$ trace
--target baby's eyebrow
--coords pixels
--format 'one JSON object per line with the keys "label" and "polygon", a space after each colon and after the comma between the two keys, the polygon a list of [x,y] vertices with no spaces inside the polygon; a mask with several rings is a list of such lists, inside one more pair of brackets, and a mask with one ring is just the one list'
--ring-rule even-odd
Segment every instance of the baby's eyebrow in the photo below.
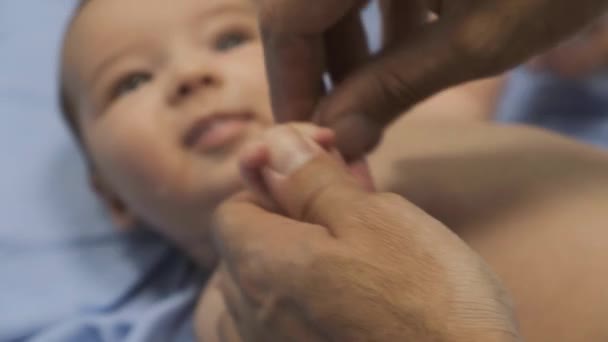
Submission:
{"label": "baby's eyebrow", "polygon": [[[225,14],[235,13],[238,14],[254,14],[253,7],[242,4],[224,4],[207,10],[201,13],[196,14],[193,19],[198,22]],[[137,48],[133,46],[128,46],[113,53],[103,59],[99,65],[95,67],[90,78],[91,84],[96,84],[104,73],[104,72],[118,61],[129,55],[134,53]]]}
{"label": "baby's eyebrow", "polygon": [[248,6],[243,4],[237,4],[231,3],[233,4],[225,4],[218,6],[212,8],[197,14],[194,18],[194,22],[199,22],[203,20],[211,18],[224,14],[232,13],[253,14],[255,13],[253,7]]}
{"label": "baby's eyebrow", "polygon": [[96,84],[101,76],[105,73],[104,72],[118,61],[131,54],[134,52],[134,48],[131,46],[121,49],[105,58],[102,61],[94,70],[91,77],[91,84]]}

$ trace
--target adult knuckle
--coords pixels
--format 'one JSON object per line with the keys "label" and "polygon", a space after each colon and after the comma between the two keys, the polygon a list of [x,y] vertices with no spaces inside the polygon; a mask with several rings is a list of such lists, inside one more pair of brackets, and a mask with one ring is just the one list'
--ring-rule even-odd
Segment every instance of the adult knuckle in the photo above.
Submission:
{"label": "adult knuckle", "polygon": [[368,81],[369,93],[377,97],[375,101],[371,101],[373,107],[380,109],[374,111],[378,113],[373,119],[377,120],[379,124],[385,124],[389,122],[400,112],[409,108],[423,97],[421,90],[414,86],[405,73],[407,68],[405,68],[397,60],[387,60],[370,72]]}
{"label": "adult knuckle", "polygon": [[[347,175],[343,172],[327,172],[327,167],[328,163],[333,163],[334,167],[341,168],[340,162],[334,160],[330,155],[320,155],[306,166],[306,170],[294,174],[293,178],[294,184],[307,184],[302,189],[301,201],[295,209],[294,218],[306,222],[322,222],[324,217],[333,217],[351,212],[355,202],[359,202],[361,198],[365,198],[366,194],[361,191],[356,190],[358,186],[356,179]],[[311,183],[308,177],[315,177],[315,182]]]}
{"label": "adult knuckle", "polygon": [[320,184],[310,192],[306,200],[301,207],[300,212],[298,216],[305,222],[317,222],[320,213],[327,209],[327,203],[332,201],[335,194],[339,189],[335,189],[337,186],[332,183],[327,181],[322,184]]}
{"label": "adult knuckle", "polygon": [[459,64],[458,67],[476,76],[485,76],[493,73],[505,67],[507,63],[505,48],[509,44],[508,37],[505,32],[501,32],[498,26],[499,19],[489,16],[472,16],[466,20],[463,20],[453,32],[449,40],[449,49],[450,53]]}

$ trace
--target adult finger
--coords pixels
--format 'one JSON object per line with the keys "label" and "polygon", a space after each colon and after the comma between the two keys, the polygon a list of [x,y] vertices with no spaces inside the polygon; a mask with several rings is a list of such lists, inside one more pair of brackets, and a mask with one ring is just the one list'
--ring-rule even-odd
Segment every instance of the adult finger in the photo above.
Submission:
{"label": "adult finger", "polygon": [[[215,211],[212,232],[216,249],[231,271],[239,271],[230,268],[235,266],[243,269],[245,273],[263,273],[267,270],[258,269],[268,264],[277,255],[285,255],[298,251],[289,248],[295,243],[301,245],[305,243],[317,243],[329,237],[327,230],[321,226],[299,222],[261,207],[258,202],[251,193],[241,193],[225,202]],[[271,264],[277,264],[277,260],[273,260]]]}
{"label": "adult finger", "polygon": [[550,68],[563,76],[570,77],[584,77],[608,65],[608,27],[599,25],[584,36],[560,47],[545,57],[545,63]]}
{"label": "adult finger", "polygon": [[256,291],[255,287],[246,289],[253,292],[243,291],[233,277],[238,276],[238,274],[230,271],[227,264],[223,264],[221,271],[222,276],[219,282],[219,287],[226,304],[228,314],[221,318],[220,324],[224,324],[221,328],[225,336],[232,338],[238,336],[245,340],[251,339],[259,334],[257,324],[252,320],[257,318],[255,311],[255,307],[260,303],[254,303],[250,296],[251,294],[255,295]]}
{"label": "adult finger", "polygon": [[245,319],[251,315],[251,308],[253,304],[250,299],[245,297],[242,291],[233,279],[233,275],[229,272],[227,264],[223,263],[218,270],[221,274],[217,285],[221,292],[228,311],[233,320],[241,325],[243,325]]}
{"label": "adult finger", "polygon": [[266,67],[270,88],[273,111],[277,122],[294,121],[302,121],[310,119],[320,97],[324,91],[322,76],[326,68],[325,62],[324,39],[325,33],[358,4],[360,0],[347,0],[322,2],[314,4],[298,0],[257,0],[259,17],[265,56]]}
{"label": "adult finger", "polygon": [[325,47],[327,68],[333,84],[339,84],[355,70],[359,68],[369,60],[370,54],[365,31],[361,16],[360,7],[355,7],[333,27],[325,34]]}
{"label": "adult finger", "polygon": [[275,119],[278,123],[289,121],[303,121],[309,119],[318,103],[318,99],[324,92],[322,78],[325,68],[324,56],[325,56],[323,39],[322,35],[306,36],[273,37],[269,33],[264,36],[265,61],[270,89],[272,106]]}
{"label": "adult finger", "polygon": [[357,158],[373,148],[378,143],[385,127],[403,111],[442,88],[461,82],[470,75],[458,72],[463,67],[458,65],[456,57],[435,24],[430,24],[425,28],[420,28],[419,32],[398,45],[392,46],[384,51],[370,63],[347,79],[322,101],[316,112],[316,120],[322,125],[336,130],[338,148],[348,159]]}
{"label": "adult finger", "polygon": [[[573,10],[572,6],[553,6],[551,2],[545,1],[540,6],[537,2],[515,1],[489,3],[485,1],[443,2],[439,19],[420,28],[417,32],[384,52],[372,63],[361,69],[345,81],[323,100],[317,110],[319,123],[328,126],[336,131],[340,150],[350,158],[356,158],[372,148],[377,144],[385,127],[406,110],[438,91],[466,81],[499,73],[517,64],[554,44],[567,35],[573,33],[601,13],[606,6],[605,2],[594,0]],[[537,20],[545,17],[543,25],[529,25],[528,22]]]}
{"label": "adult finger", "polygon": [[383,47],[386,49],[404,40],[409,36],[413,35],[421,26],[427,22],[428,14],[428,7],[425,0],[380,0],[380,11],[382,19]]}
{"label": "adult finger", "polygon": [[273,199],[284,211],[289,217],[328,228],[332,234],[339,235],[344,223],[344,219],[352,216],[353,207],[366,198],[369,193],[357,178],[351,174],[344,163],[334,158],[308,137],[294,130],[284,129],[276,129],[269,132],[268,139],[273,142],[269,152],[270,156],[269,163],[262,171],[265,182]]}

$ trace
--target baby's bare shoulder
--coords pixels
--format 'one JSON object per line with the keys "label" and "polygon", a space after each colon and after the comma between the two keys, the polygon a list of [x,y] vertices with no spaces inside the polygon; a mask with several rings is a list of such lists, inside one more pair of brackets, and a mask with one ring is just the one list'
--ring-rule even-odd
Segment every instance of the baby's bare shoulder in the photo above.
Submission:
{"label": "baby's bare shoulder", "polygon": [[385,168],[381,182],[383,190],[397,192],[414,202],[449,226],[479,252],[504,281],[513,295],[526,341],[605,341],[608,329],[604,321],[608,311],[608,273],[605,266],[608,254],[608,153],[604,151],[543,130],[520,126],[501,126],[477,122],[457,123],[412,121],[395,128],[373,161],[384,160],[389,166]]}

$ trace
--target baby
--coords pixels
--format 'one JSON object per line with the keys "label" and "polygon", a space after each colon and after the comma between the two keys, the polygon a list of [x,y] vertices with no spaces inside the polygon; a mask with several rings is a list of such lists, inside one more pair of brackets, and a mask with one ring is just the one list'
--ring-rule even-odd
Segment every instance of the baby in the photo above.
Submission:
{"label": "baby", "polygon": [[[211,273],[217,263],[209,232],[214,209],[224,200],[243,188],[239,173],[239,156],[246,145],[255,140],[273,124],[264,69],[262,51],[254,9],[248,0],[91,0],[82,2],[65,36],[61,73],[61,86],[64,114],[87,159],[92,185],[108,209],[115,225],[121,229],[135,229],[142,226],[155,231],[173,242],[192,257],[201,268]],[[320,143],[332,137],[328,131],[309,125],[290,125]],[[214,314],[206,307],[205,317],[210,321]]]}
{"label": "baby", "polygon": [[254,10],[247,0],[187,0],[178,2],[165,0],[105,0],[84,2],[66,35],[62,69],[62,90],[65,113],[88,159],[92,184],[109,209],[116,225],[125,230],[143,224],[169,238],[207,268],[213,267],[214,259],[206,233],[213,210],[220,202],[241,189],[238,167],[238,151],[273,123],[264,71],[262,52]]}

